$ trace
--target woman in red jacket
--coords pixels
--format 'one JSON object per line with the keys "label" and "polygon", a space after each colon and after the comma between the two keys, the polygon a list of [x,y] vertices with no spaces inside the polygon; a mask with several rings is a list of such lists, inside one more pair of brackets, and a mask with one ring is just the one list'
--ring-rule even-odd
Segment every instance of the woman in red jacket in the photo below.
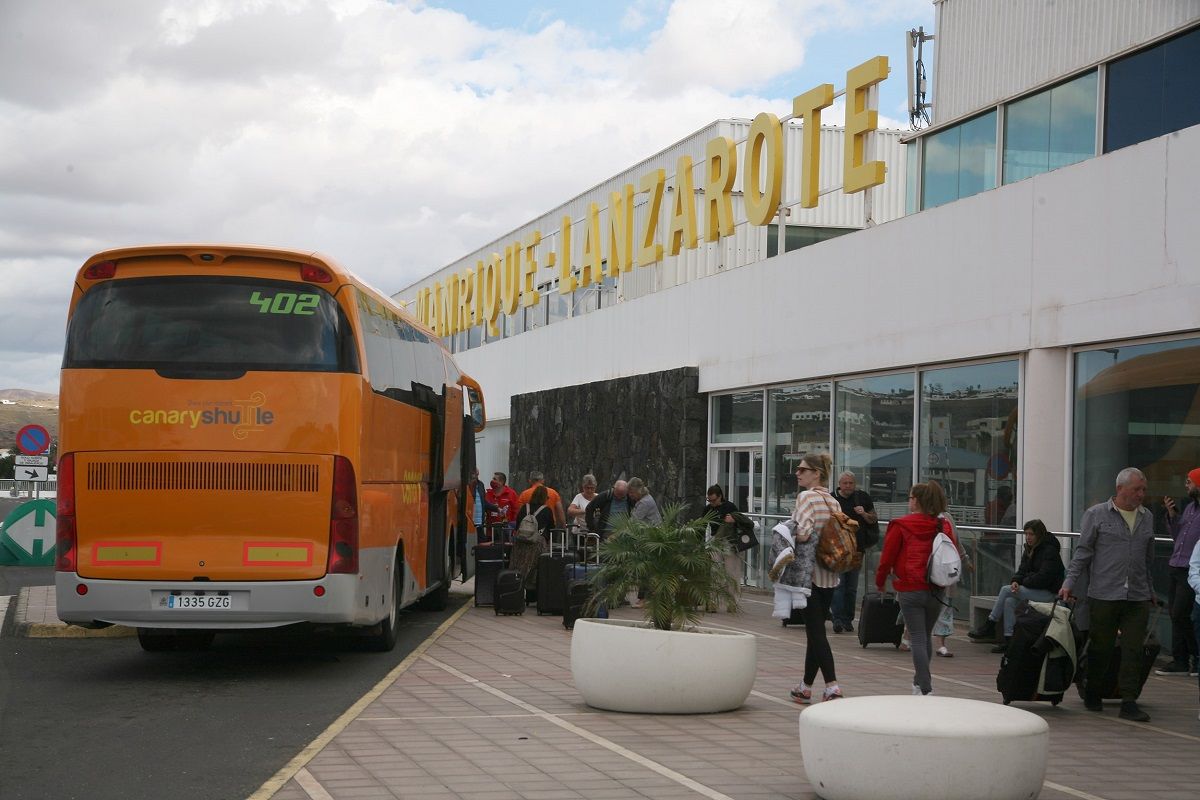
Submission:
{"label": "woman in red jacket", "polygon": [[913,694],[927,695],[932,693],[930,666],[932,651],[931,632],[943,606],[944,589],[934,593],[926,580],[926,568],[937,532],[944,532],[958,545],[953,526],[939,516],[947,509],[945,493],[935,481],[915,484],[910,491],[908,499],[910,513],[888,523],[883,551],[875,579],[877,587],[882,591],[889,573],[894,575],[893,584],[911,641],[911,649],[915,672]]}

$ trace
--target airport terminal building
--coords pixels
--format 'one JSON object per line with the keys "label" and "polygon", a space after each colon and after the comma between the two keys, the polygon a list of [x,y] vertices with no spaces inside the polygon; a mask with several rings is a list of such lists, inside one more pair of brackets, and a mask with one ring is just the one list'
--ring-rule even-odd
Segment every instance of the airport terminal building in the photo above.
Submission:
{"label": "airport terminal building", "polygon": [[[1060,0],[1054,4],[938,0],[930,120],[917,131],[863,131],[880,58],[846,75],[847,129],[821,126],[816,112],[833,87],[819,87],[797,96],[792,119],[721,120],[395,294],[440,332],[488,395],[489,425],[478,444],[481,471],[541,469],[570,497],[584,471],[606,481],[638,473],[660,499],[697,502],[710,482],[722,483],[740,507],[762,515],[788,514],[795,500],[794,462],[806,451],[830,451],[837,470],[852,470],[887,517],[905,512],[910,483],[932,477],[946,486],[956,520],[968,525],[1011,525],[1036,516],[1056,531],[1075,531],[1084,508],[1109,497],[1116,472],[1129,464],[1145,470],[1155,511],[1164,495],[1182,496],[1182,477],[1200,458],[1200,0]],[[891,80],[904,80],[904,65],[891,64]]]}

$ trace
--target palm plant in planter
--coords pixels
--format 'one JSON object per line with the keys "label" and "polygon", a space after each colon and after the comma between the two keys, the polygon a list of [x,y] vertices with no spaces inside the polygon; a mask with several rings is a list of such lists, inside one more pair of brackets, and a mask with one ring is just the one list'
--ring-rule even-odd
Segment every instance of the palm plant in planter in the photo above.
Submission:
{"label": "palm plant in planter", "polygon": [[631,519],[622,520],[601,548],[602,565],[592,578],[591,610],[602,604],[615,607],[631,587],[645,588],[644,621],[580,618],[574,625],[571,648],[571,668],[575,685],[589,707],[639,713],[708,713],[732,710],[744,704],[756,678],[756,643],[753,634],[699,625],[702,611],[724,604],[733,612],[738,609],[737,584],[726,572],[721,557],[729,546],[722,537],[705,542],[705,530],[711,516],[683,522],[681,506],[670,506],[664,510],[662,523],[652,524]]}
{"label": "palm plant in planter", "polygon": [[616,607],[631,588],[645,588],[644,618],[659,630],[678,630],[699,624],[701,612],[726,605],[732,613],[738,610],[737,584],[726,572],[721,556],[728,552],[729,544],[724,537],[705,538],[705,530],[713,518],[711,514],[688,521],[681,520],[684,506],[672,505],[664,509],[661,523],[653,524],[628,517],[621,520],[601,547],[601,566],[592,579],[593,593],[588,606],[592,611],[600,605]]}

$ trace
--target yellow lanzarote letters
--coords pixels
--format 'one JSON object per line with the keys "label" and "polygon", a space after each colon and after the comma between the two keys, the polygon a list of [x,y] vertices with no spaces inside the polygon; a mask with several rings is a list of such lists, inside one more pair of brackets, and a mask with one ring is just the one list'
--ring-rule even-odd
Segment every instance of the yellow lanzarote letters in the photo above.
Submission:
{"label": "yellow lanzarote letters", "polygon": [[731,235],[734,231],[734,222],[731,192],[736,176],[736,146],[732,139],[725,137],[717,137],[708,142],[706,152],[708,169],[705,184],[705,212],[704,219],[705,241],[714,242],[722,237]]}
{"label": "yellow lanzarote letters", "polygon": [[620,273],[630,271],[633,265],[633,206],[634,188],[632,184],[625,184],[620,192],[610,192],[609,209],[609,253],[607,275],[614,277]]}
{"label": "yellow lanzarote letters", "polygon": [[[745,167],[743,173],[743,190],[748,224],[758,226],[767,225],[777,212],[781,199],[783,176],[783,133],[779,118],[773,114],[763,112],[756,116],[751,125],[745,151]],[[761,175],[765,172],[766,184],[764,187]],[[766,169],[761,168],[765,154]]]}
{"label": "yellow lanzarote letters", "polygon": [[569,215],[564,215],[561,219],[560,225],[557,258],[559,269],[559,294],[571,294],[577,286],[577,281],[573,273],[573,262],[571,250],[571,240],[572,224]]}
{"label": "yellow lanzarote letters", "polygon": [[868,96],[871,87],[886,79],[889,71],[887,56],[878,56],[847,71],[844,160],[843,191],[849,193],[861,191],[884,183],[885,165],[882,159],[864,163],[866,135],[878,128],[878,114],[876,110],[868,108]]}
{"label": "yellow lanzarote letters", "polygon": [[645,224],[640,239],[637,255],[638,266],[647,266],[661,260],[663,252],[662,244],[656,241],[666,178],[665,170],[657,169],[643,176],[639,183],[639,191],[650,195]]}
{"label": "yellow lanzarote letters", "polygon": [[681,156],[677,161],[675,194],[672,213],[668,231],[669,242],[668,255],[678,255],[681,248],[695,249],[698,243],[695,208],[695,195],[692,174],[692,159],[688,156]]}
{"label": "yellow lanzarote letters", "polygon": [[585,287],[595,283],[599,284],[602,280],[601,271],[603,261],[599,206],[595,203],[590,203],[585,229],[581,268],[581,276],[580,285]]}
{"label": "yellow lanzarote letters", "polygon": [[818,201],[819,189],[820,141],[821,110],[833,104],[834,89],[832,84],[823,84],[793,99],[793,116],[803,120],[800,204],[801,208],[816,208]]}

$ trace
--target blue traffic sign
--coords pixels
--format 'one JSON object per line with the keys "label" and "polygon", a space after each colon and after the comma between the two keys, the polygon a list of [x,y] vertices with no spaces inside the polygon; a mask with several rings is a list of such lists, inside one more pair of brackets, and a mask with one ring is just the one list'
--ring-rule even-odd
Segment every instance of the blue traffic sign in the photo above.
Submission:
{"label": "blue traffic sign", "polygon": [[38,455],[45,452],[49,448],[50,440],[50,434],[45,427],[35,424],[23,426],[17,433],[17,446],[23,455]]}

